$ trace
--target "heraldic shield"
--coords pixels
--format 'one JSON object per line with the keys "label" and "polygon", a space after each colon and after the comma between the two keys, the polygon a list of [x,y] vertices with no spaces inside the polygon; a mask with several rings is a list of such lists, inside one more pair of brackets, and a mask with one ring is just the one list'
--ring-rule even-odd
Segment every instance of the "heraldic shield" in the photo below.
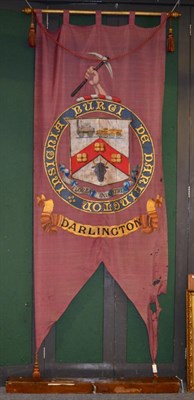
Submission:
{"label": "heraldic shield", "polygon": [[102,119],[84,119],[70,120],[70,135],[71,159],[70,168],[71,178],[99,186],[103,186],[119,182],[129,178],[130,172],[130,161],[129,128],[130,120]]}

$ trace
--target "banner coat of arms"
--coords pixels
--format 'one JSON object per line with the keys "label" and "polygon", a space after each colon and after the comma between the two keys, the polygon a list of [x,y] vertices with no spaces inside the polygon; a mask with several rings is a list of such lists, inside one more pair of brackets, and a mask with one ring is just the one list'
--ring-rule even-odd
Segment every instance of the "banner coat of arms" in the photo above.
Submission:
{"label": "banner coat of arms", "polygon": [[155,365],[157,353],[157,334],[160,309],[158,295],[166,292],[168,260],[167,243],[167,228],[162,167],[161,131],[165,68],[165,28],[166,16],[162,15],[160,25],[152,28],[143,28],[136,26],[134,13],[130,13],[129,24],[118,27],[102,25],[100,12],[96,14],[96,25],[78,27],[68,23],[69,14],[65,12],[62,25],[58,31],[53,33],[46,30],[42,22],[41,12],[37,11],[37,31],[35,89],[34,189],[35,198],[34,215],[34,264],[36,347],[37,351],[52,326],[59,318],[79,291],[96,270],[102,261],[109,272],[138,310],[147,327],[152,360]]}

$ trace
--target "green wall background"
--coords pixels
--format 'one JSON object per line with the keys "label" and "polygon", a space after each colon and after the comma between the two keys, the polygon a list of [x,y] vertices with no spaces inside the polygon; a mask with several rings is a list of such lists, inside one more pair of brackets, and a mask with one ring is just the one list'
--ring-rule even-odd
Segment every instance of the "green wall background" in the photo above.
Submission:
{"label": "green wall background", "polygon": [[[33,328],[33,207],[32,201],[33,191],[33,94],[34,72],[34,49],[28,48],[27,37],[30,21],[29,17],[19,12],[0,10],[0,50],[1,54],[0,73],[1,145],[1,180],[0,277],[0,365],[5,366],[31,363],[33,359],[32,354]],[[163,311],[160,318],[159,345],[158,362],[169,363],[173,358],[173,331],[175,255],[176,182],[176,129],[177,107],[177,51],[173,54],[167,54],[166,73],[166,83],[163,125],[163,150],[165,181],[169,227],[169,271],[168,294],[160,299]],[[56,325],[56,360],[60,362],[102,362],[103,348],[103,287],[104,267],[102,264],[96,273],[87,283],[72,303]],[[132,304],[128,301],[128,316],[127,351],[126,360],[131,363],[151,362],[147,342],[147,334],[144,324]],[[79,23],[92,23],[92,19],[87,17]],[[175,23],[175,37],[177,37],[177,23]],[[143,25],[145,20],[137,22]],[[75,16],[71,22],[76,23]],[[155,22],[149,19],[148,24]]]}
{"label": "green wall background", "polygon": [[34,53],[27,45],[27,35],[30,20],[21,13],[0,11],[0,50],[1,54],[0,71],[0,80],[1,138],[1,204],[0,277],[0,365],[24,364],[31,362],[32,325],[32,179],[33,129],[33,87]]}

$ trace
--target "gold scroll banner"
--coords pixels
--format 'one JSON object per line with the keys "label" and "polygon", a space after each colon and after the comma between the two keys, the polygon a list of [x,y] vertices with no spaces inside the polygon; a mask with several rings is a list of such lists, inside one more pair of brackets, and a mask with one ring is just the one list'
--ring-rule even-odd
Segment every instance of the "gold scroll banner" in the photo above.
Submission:
{"label": "gold scroll banner", "polygon": [[37,202],[39,206],[43,208],[40,220],[43,230],[48,233],[56,232],[58,227],[73,234],[80,236],[96,238],[99,237],[108,238],[112,239],[113,238],[125,236],[138,230],[139,228],[144,233],[151,233],[158,228],[158,216],[156,211],[156,207],[161,207],[162,203],[162,197],[157,195],[156,199],[149,199],[146,204],[147,214],[136,217],[124,223],[119,225],[107,226],[90,225],[82,224],[76,221],[72,220],[61,214],[53,214],[54,204],[53,199],[46,200],[45,196],[42,194],[39,196],[37,196]]}

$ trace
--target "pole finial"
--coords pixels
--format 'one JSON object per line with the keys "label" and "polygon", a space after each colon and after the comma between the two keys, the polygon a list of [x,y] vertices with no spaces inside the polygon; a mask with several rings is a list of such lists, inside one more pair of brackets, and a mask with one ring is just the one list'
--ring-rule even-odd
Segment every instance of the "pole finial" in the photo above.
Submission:
{"label": "pole finial", "polygon": [[32,375],[33,379],[40,379],[40,372],[38,360],[38,353],[36,353],[35,356],[35,360],[34,367]]}

